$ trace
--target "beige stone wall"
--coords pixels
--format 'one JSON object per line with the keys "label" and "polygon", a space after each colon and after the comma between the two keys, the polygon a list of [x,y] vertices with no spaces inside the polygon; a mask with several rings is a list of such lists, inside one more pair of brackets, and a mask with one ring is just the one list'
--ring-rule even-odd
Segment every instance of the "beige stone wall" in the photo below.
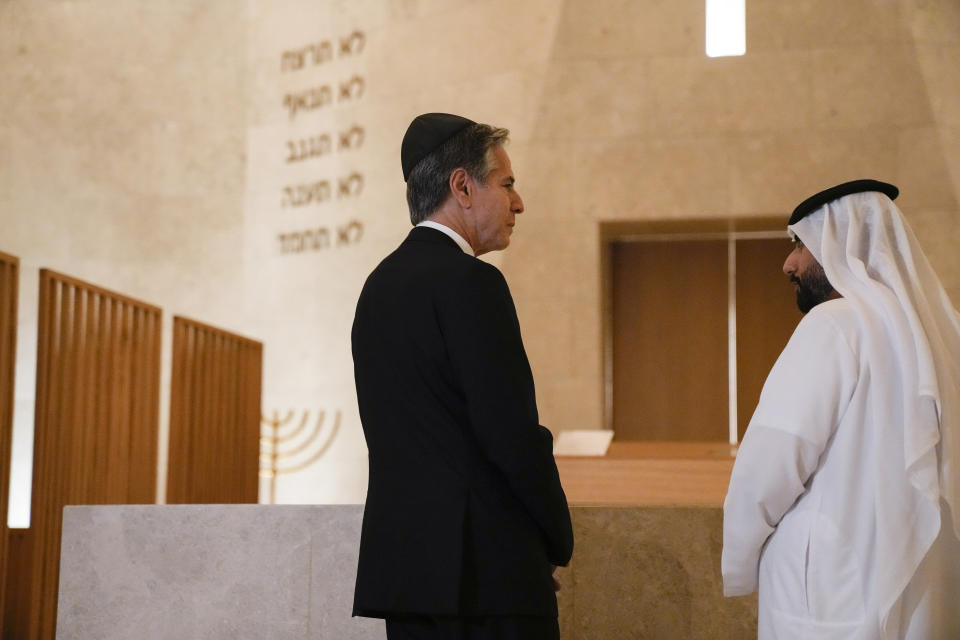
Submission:
{"label": "beige stone wall", "polygon": [[[902,185],[918,192],[902,205],[933,264],[938,272],[954,303],[960,305],[960,253],[956,249],[960,236],[960,210],[957,205],[960,200],[960,3],[955,0],[910,0],[903,9],[906,21],[914,38],[913,49],[922,78],[933,122],[927,123],[917,131],[915,144],[904,147],[899,157]],[[900,135],[911,135],[909,129]]]}
{"label": "beige stone wall", "polygon": [[[0,3],[0,248],[22,258],[16,413],[11,510],[16,525],[25,526],[31,463],[33,402],[36,350],[37,270],[46,266],[164,307],[166,326],[175,312],[240,331],[245,329],[239,313],[243,295],[237,266],[242,249],[245,107],[243,103],[245,27],[234,2],[51,1],[5,0]],[[165,338],[164,357],[169,358],[169,337]],[[168,405],[167,386],[160,407]]]}
{"label": "beige stone wall", "polygon": [[[526,204],[510,249],[489,259],[502,267],[512,287],[537,385],[542,422],[554,430],[604,426],[601,222],[783,217],[808,194],[841,181],[870,176],[899,184],[902,206],[954,300],[960,299],[960,26],[960,3],[955,0],[747,0],[747,55],[713,60],[704,55],[704,3],[657,0],[485,0],[173,1],[101,0],[97,2],[0,0],[0,249],[24,259],[18,379],[17,479],[28,482],[36,268],[51,267],[163,306],[166,316],[180,312],[266,341],[264,410],[339,411],[343,424],[320,463],[279,483],[278,498],[289,503],[362,501],[365,485],[365,452],[353,395],[348,333],[356,297],[366,272],[402,239],[408,227],[398,164],[400,137],[410,118],[423,111],[457,111],[513,130],[511,154]],[[337,132],[356,123],[367,131],[363,149],[300,163],[284,162],[285,141],[317,132]],[[315,206],[283,207],[283,187],[321,178],[333,180],[355,171],[364,174],[364,194]],[[288,72],[281,69],[282,52],[311,43],[339,39],[359,29],[366,35],[364,54]],[[278,235],[301,229],[343,226],[355,221],[363,226],[362,241],[335,250],[282,254]],[[356,76],[365,79],[363,98],[290,117],[283,95]]]}
{"label": "beige stone wall", "polygon": [[957,1],[821,0],[747,0],[747,55],[712,59],[703,55],[703,3],[565,1],[544,73],[545,81],[532,133],[512,150],[527,208],[502,263],[518,305],[525,341],[534,368],[543,422],[553,429],[601,427],[603,412],[600,222],[607,221],[783,217],[784,223],[795,204],[821,189],[853,178],[872,177],[898,184],[902,194],[898,201],[955,302],[960,300],[960,147],[960,7]]}

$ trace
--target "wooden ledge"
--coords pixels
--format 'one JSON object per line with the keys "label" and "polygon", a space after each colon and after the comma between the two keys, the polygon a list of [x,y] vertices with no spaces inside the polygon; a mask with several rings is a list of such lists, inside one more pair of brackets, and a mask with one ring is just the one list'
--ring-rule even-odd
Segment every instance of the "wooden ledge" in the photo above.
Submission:
{"label": "wooden ledge", "polygon": [[605,457],[572,457],[558,456],[556,460],[568,502],[572,505],[617,505],[722,507],[735,457],[735,447],[723,442],[613,442]]}

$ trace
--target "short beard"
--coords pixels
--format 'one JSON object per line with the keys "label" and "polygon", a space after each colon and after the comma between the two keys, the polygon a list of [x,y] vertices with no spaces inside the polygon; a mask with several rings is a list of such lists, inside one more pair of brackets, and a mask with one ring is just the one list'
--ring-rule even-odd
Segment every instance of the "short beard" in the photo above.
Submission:
{"label": "short beard", "polygon": [[794,275],[789,280],[798,286],[796,295],[798,307],[802,313],[806,314],[814,307],[830,299],[834,292],[833,288],[826,276],[821,265],[814,263],[807,271],[801,279]]}

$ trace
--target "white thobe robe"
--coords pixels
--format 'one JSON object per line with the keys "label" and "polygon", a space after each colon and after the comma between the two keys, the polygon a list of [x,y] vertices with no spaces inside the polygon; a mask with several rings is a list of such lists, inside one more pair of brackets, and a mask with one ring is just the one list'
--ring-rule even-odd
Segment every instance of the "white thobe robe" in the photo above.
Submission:
{"label": "white thobe robe", "polygon": [[[929,522],[882,522],[877,474],[903,470],[903,458],[886,460],[891,448],[880,446],[870,424],[877,410],[897,411],[896,398],[877,402],[875,377],[897,374],[874,370],[862,352],[860,320],[849,301],[838,299],[820,304],[804,317],[771,371],[738,453],[724,506],[722,571],[725,595],[745,595],[759,589],[759,639],[912,639],[960,638],[960,615],[956,610],[960,590],[960,555],[948,513],[943,514],[941,530],[922,532],[937,539],[918,568],[891,587],[887,559],[895,556],[897,550],[881,548],[890,537],[878,535],[880,527],[931,528]],[[891,592],[900,594],[892,608],[882,605]],[[886,634],[880,631],[886,618]]]}

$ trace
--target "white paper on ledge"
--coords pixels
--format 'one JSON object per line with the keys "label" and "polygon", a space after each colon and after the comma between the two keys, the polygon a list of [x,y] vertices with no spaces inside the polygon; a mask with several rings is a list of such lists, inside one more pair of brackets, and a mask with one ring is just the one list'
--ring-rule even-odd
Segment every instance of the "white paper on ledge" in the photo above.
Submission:
{"label": "white paper on ledge", "polygon": [[605,455],[613,436],[613,430],[595,430],[568,430],[560,431],[554,443],[554,455],[569,456],[601,456]]}

